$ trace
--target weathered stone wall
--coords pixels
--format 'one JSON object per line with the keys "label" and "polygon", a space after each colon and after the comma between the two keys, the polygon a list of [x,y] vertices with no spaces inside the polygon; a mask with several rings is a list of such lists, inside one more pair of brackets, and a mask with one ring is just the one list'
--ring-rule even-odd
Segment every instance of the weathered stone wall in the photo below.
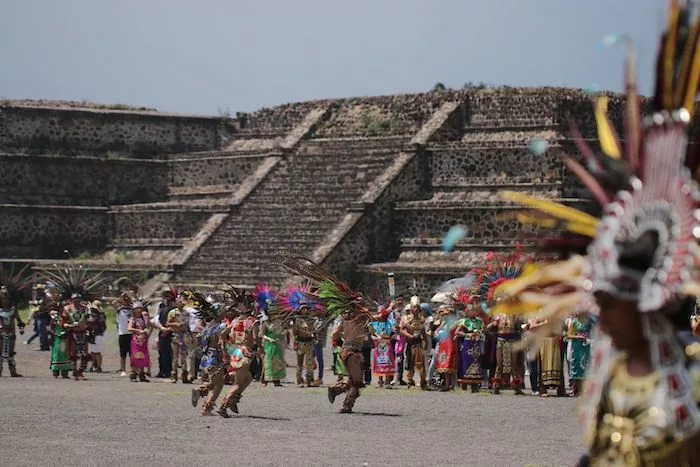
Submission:
{"label": "weathered stone wall", "polygon": [[556,181],[560,180],[562,169],[559,148],[553,148],[541,155],[534,155],[527,146],[517,148],[470,148],[433,150],[430,155],[433,186],[440,186],[444,185],[457,187],[467,184],[483,184],[538,183]]}
{"label": "weathered stone wall", "polygon": [[168,177],[167,166],[161,161],[126,159],[106,159],[85,157],[10,155],[0,155],[0,171],[2,178],[0,185],[0,204],[35,204],[56,205],[99,206],[163,200],[168,189]]}
{"label": "weathered stone wall", "polygon": [[184,160],[172,160],[168,162],[170,169],[170,187],[178,187],[221,185],[234,186],[241,182],[264,160],[264,156],[234,156],[223,153],[222,154]]}
{"label": "weathered stone wall", "polygon": [[400,239],[393,235],[395,225],[398,221],[396,213],[392,208],[397,201],[420,198],[427,190],[426,159],[421,152],[414,154],[404,154],[382,176],[383,180],[377,180],[374,190],[366,193],[361,202],[356,204],[357,214],[365,213],[342,238],[338,239],[337,244],[323,260],[323,265],[348,280],[357,284],[364,278],[357,268],[360,264],[374,262],[398,256],[400,247]]}
{"label": "weathered stone wall", "polygon": [[83,251],[99,251],[105,248],[108,238],[107,208],[69,207],[54,207],[23,205],[0,205],[0,256],[5,257],[49,258],[66,257],[64,250],[68,250],[76,256]]}
{"label": "weathered stone wall", "polygon": [[110,212],[113,242],[117,243],[124,239],[166,239],[179,240],[188,239],[198,232],[202,224],[211,216],[211,212],[183,207],[179,209],[162,209]]}
{"label": "weathered stone wall", "polygon": [[110,151],[130,153],[140,157],[151,157],[158,154],[186,151],[219,149],[222,139],[229,138],[234,128],[227,120],[217,117],[186,116],[153,112],[144,112],[98,109],[81,109],[1,105],[0,110],[0,149],[9,152],[55,152],[63,154],[81,154],[96,155]]}

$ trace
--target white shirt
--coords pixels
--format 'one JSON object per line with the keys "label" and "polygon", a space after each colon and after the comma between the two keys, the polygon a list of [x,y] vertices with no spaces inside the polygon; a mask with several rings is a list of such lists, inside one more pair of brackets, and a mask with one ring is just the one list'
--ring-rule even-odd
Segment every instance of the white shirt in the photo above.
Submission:
{"label": "white shirt", "polygon": [[133,314],[133,310],[130,308],[121,308],[118,312],[117,320],[118,326],[118,331],[119,335],[132,334],[128,330],[128,323],[131,318]]}
{"label": "white shirt", "polygon": [[201,330],[202,326],[201,320],[197,316],[197,310],[193,308],[189,307],[185,307],[184,310],[187,314],[188,318],[188,325],[191,332],[197,333]]}

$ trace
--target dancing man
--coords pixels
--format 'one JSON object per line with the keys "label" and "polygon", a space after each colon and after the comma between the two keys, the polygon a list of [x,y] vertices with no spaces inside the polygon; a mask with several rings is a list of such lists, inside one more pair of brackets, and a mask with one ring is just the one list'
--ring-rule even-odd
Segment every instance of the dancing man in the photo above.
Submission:
{"label": "dancing man", "polygon": [[200,346],[202,353],[200,368],[206,377],[206,381],[198,387],[192,389],[191,403],[195,408],[200,398],[207,398],[202,407],[201,416],[209,415],[212,411],[218,397],[223,390],[226,371],[223,355],[225,351],[225,340],[220,339],[226,325],[223,321],[224,315],[224,303],[211,304],[203,295],[193,291],[186,291],[199,319],[203,320],[205,324],[201,334]]}
{"label": "dancing man", "polygon": [[234,384],[224,398],[217,412],[221,416],[225,418],[231,417],[226,410],[230,408],[234,413],[238,414],[238,404],[244,391],[252,381],[253,377],[250,369],[253,349],[260,346],[259,322],[255,316],[254,298],[249,301],[244,299],[239,306],[244,313],[233,319],[230,325],[225,328],[221,333],[222,346],[226,345],[226,340],[230,341],[231,347],[230,352],[224,353],[224,363],[228,364],[230,373],[234,373]]}
{"label": "dancing man", "polygon": [[0,377],[2,374],[3,366],[3,362],[7,361],[11,377],[21,377],[22,375],[17,372],[15,358],[16,333],[15,324],[19,329],[20,334],[24,334],[25,325],[18,313],[17,306],[22,298],[21,294],[21,290],[26,284],[26,280],[22,280],[21,275],[24,271],[24,269],[16,275],[3,275],[0,285]]}

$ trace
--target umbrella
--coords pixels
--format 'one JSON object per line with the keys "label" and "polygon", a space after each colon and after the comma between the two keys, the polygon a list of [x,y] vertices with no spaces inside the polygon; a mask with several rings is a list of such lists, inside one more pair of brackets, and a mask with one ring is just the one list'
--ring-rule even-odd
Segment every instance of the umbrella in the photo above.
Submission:
{"label": "umbrella", "polygon": [[455,294],[461,290],[471,289],[476,280],[476,274],[470,271],[466,276],[450,279],[439,286],[435,294],[431,299],[432,302],[443,303],[448,303],[452,301]]}

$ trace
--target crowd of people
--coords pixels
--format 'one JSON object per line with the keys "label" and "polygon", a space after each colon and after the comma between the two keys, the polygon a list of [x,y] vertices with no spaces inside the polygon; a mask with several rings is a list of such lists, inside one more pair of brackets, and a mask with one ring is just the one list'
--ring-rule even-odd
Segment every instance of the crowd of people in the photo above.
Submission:
{"label": "crowd of people", "polygon": [[[403,386],[411,388],[418,383],[421,389],[448,391],[458,388],[475,392],[488,388],[497,394],[504,388],[512,388],[518,395],[523,393],[528,372],[532,395],[547,395],[553,389],[558,396],[578,395],[590,352],[591,317],[579,313],[568,318],[560,335],[551,335],[540,349],[517,349],[513,346],[543,324],[536,318],[525,320],[502,315],[490,316],[466,289],[447,303],[427,303],[412,295],[408,304],[402,295],[378,307],[379,319],[368,322],[362,342],[364,384],[388,389]],[[157,352],[157,378],[168,378],[173,382],[193,383],[202,375],[203,343],[208,337],[197,303],[176,288],[162,291],[157,310],[151,317],[148,304],[136,297],[135,292],[124,292],[114,303],[120,358],[120,376],[147,383],[156,362],[151,362],[151,348]],[[106,316],[101,302],[73,294],[59,311],[59,288],[49,282],[35,287],[31,318],[35,332],[25,343],[39,337],[42,350],[52,350],[50,367],[55,377],[85,379],[85,371],[101,373]],[[251,373],[254,381],[280,386],[286,380],[288,364],[284,358],[285,350],[293,349],[296,354],[296,384],[300,387],[317,387],[324,384],[324,350],[328,342],[328,329],[336,330],[343,317],[327,323],[320,314],[302,313],[279,326],[270,326],[267,319],[267,302],[254,301],[250,325],[256,328],[257,336],[251,350]],[[333,361],[330,366],[337,380],[347,375],[341,360],[342,336],[333,332],[331,340]],[[256,294],[273,303],[299,293],[299,302],[304,301],[304,293],[294,287],[280,294],[266,285],[259,285]],[[208,304],[220,308],[225,306],[226,293],[210,293],[205,297]],[[498,257],[495,262],[513,263],[517,258]],[[494,282],[500,278],[491,272],[487,276]],[[476,289],[485,286],[481,280]],[[565,392],[565,380],[570,382]]]}

